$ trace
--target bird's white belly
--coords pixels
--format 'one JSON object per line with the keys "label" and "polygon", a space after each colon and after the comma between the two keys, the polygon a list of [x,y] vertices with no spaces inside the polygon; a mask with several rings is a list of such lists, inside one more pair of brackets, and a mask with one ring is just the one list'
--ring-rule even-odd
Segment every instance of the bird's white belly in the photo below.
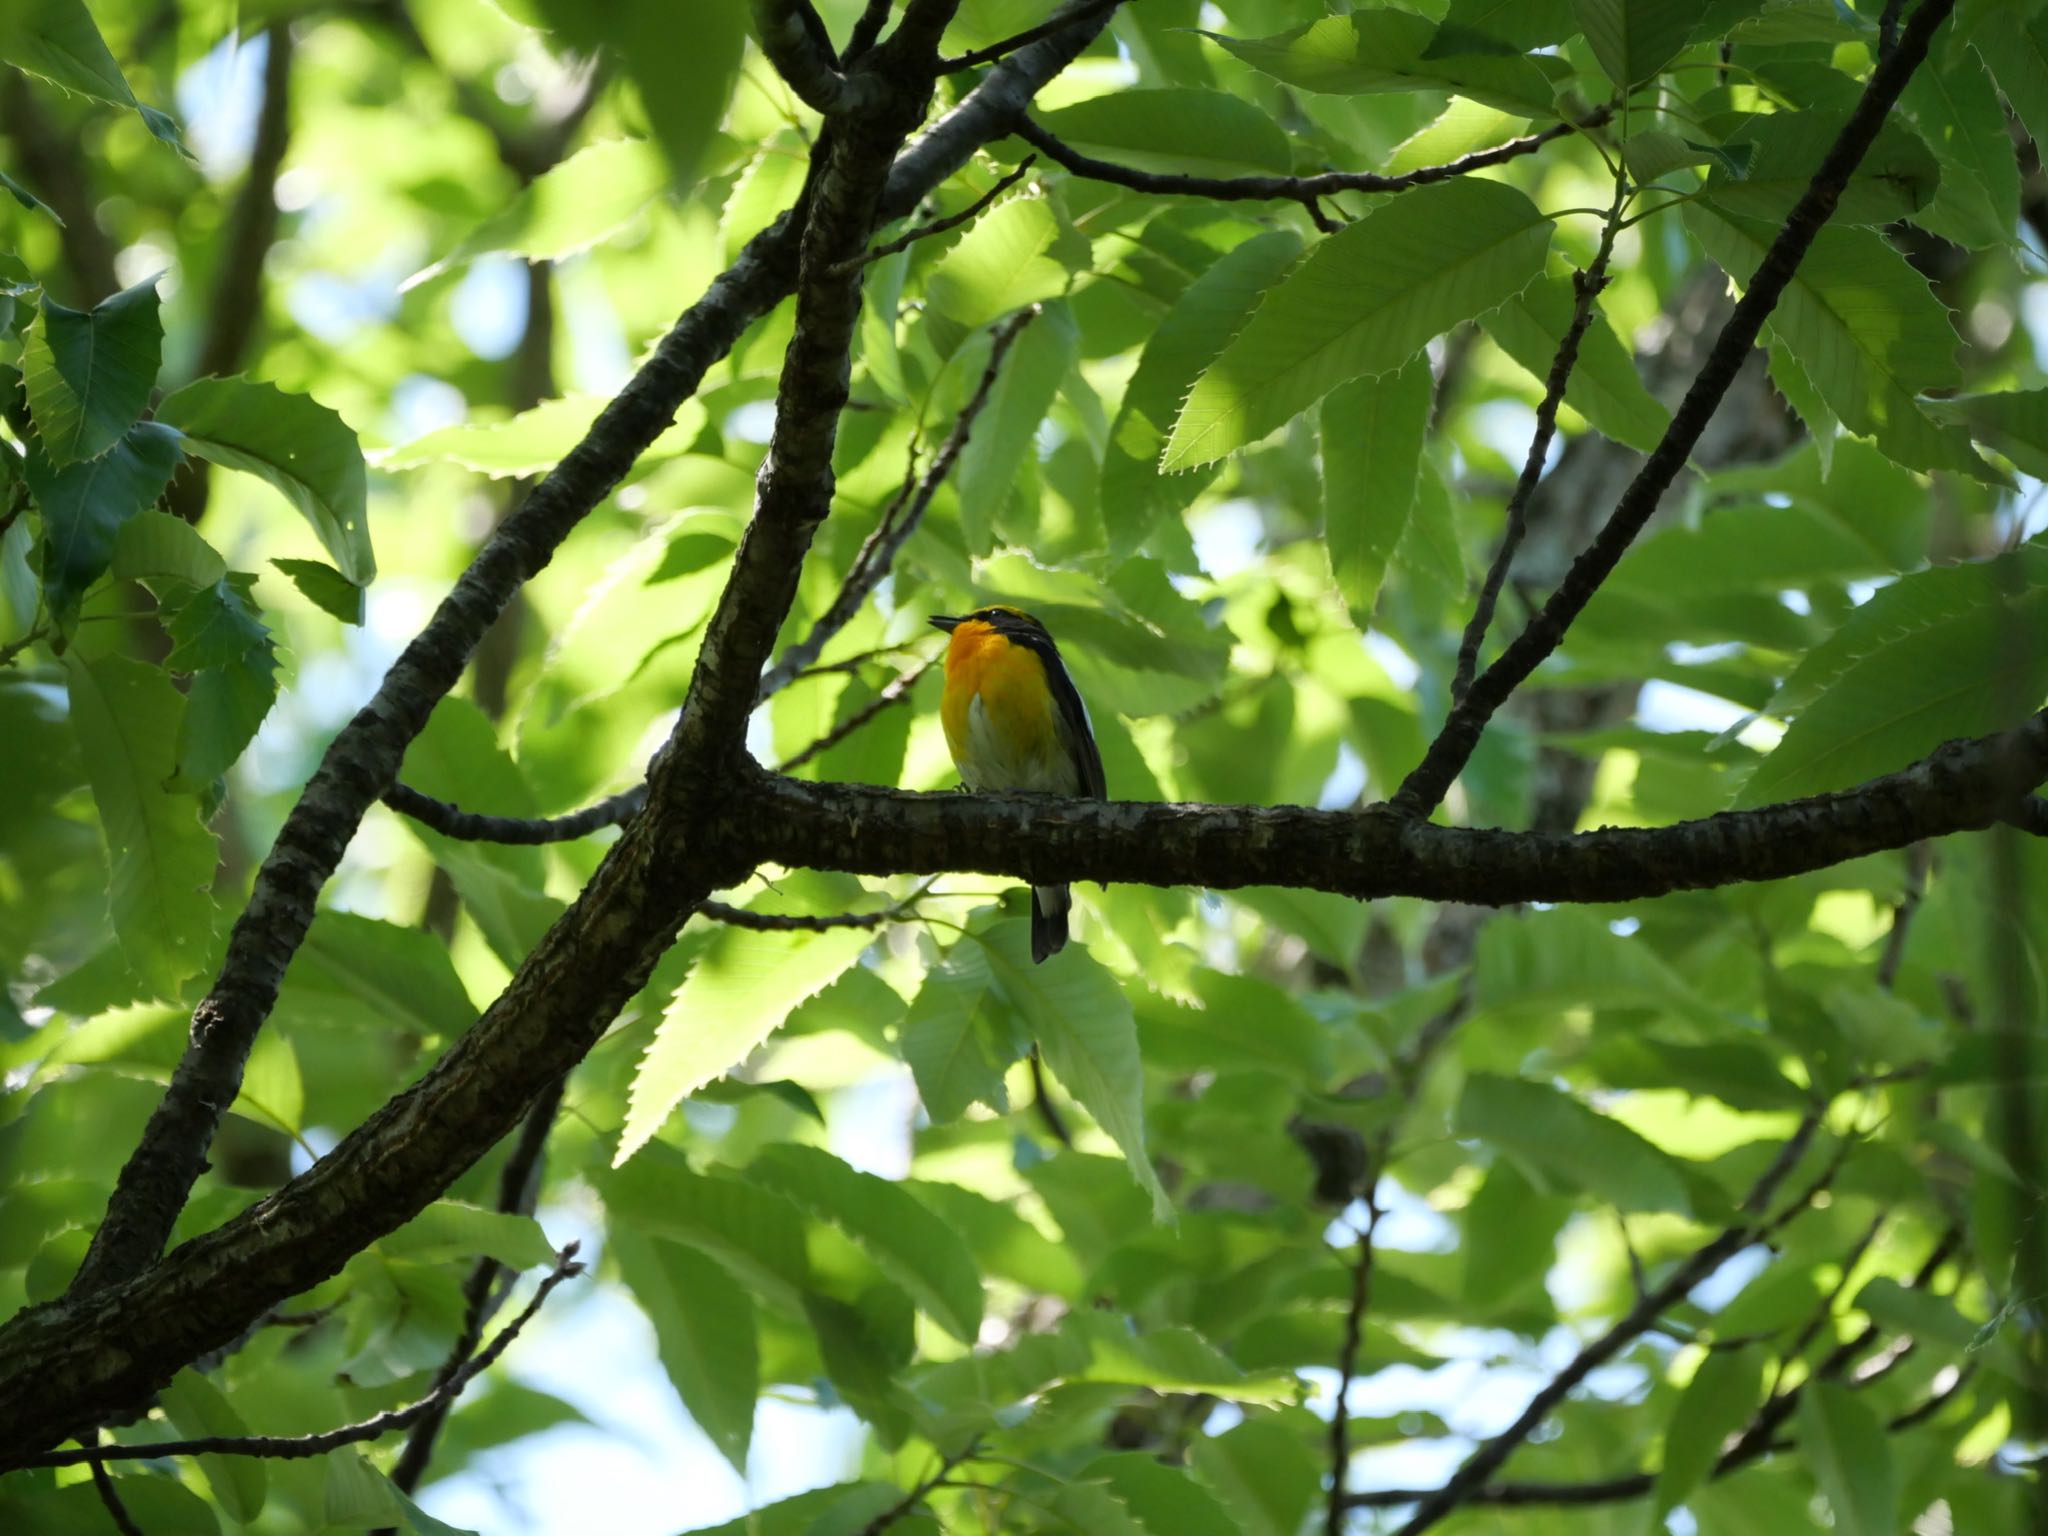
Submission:
{"label": "bird's white belly", "polygon": [[1034,742],[1022,742],[994,727],[981,696],[977,694],[969,706],[967,721],[973,760],[976,766],[974,788],[987,791],[1009,790],[1074,795],[1080,784],[1071,760],[1052,733],[1039,734]]}

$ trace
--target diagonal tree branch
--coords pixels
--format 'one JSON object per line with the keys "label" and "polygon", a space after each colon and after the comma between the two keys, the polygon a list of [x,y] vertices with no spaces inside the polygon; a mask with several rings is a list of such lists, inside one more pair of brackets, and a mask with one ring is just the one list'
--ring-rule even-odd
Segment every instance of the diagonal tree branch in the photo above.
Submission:
{"label": "diagonal tree branch", "polygon": [[1010,55],[1075,23],[1101,18],[1106,21],[1124,0],[1077,0],[1036,26],[962,55],[943,58],[939,61],[940,72],[951,73],[973,69]]}
{"label": "diagonal tree branch", "polygon": [[805,105],[827,117],[848,113],[866,106],[865,91],[877,84],[872,77],[840,73],[827,30],[809,0],[751,0],[757,38],[771,65]]}
{"label": "diagonal tree branch", "polygon": [[1955,0],[1923,0],[1899,36],[1897,49],[1881,58],[1855,108],[1730,315],[1656,449],[1648,457],[1592,545],[1581,555],[1545,606],[1454,707],[1420,763],[1405,779],[1390,803],[1403,814],[1425,817],[1438,805],[1470,757],[1492,715],[1553,651],[1652,515],[1689,456],[1806,253],[1918,65],[1925,59],[1933,34],[1954,8]]}
{"label": "diagonal tree branch", "polygon": [[[808,214],[808,190],[796,206],[748,243],[736,260],[683,315],[582,441],[498,527],[423,629],[388,672],[371,701],[334,739],[280,832],[233,932],[218,980],[195,1011],[189,1044],[126,1167],[71,1290],[82,1293],[133,1276],[157,1258],[198,1173],[220,1118],[237,1093],[244,1065],[290,960],[310,926],[318,894],[368,808],[395,780],[406,746],[459,677],[468,657],[522,584],[541,569],[585,514],[604,498],[744,330],[795,288],[799,240]],[[1030,96],[1093,40],[1106,18],[1084,20],[1008,58],[891,169],[883,202],[885,217],[900,217],[1007,122]]]}

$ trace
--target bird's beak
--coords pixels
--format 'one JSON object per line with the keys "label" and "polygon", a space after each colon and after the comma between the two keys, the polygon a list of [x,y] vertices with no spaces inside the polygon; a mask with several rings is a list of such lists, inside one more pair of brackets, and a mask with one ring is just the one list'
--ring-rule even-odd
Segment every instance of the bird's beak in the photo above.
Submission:
{"label": "bird's beak", "polygon": [[946,616],[931,616],[928,622],[934,627],[943,631],[951,632],[962,622],[962,618]]}

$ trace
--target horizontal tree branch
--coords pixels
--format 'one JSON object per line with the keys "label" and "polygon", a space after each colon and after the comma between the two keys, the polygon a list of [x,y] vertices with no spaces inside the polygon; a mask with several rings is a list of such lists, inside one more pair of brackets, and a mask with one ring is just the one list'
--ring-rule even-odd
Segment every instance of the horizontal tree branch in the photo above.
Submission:
{"label": "horizontal tree branch", "polygon": [[2001,735],[1948,743],[1918,763],[1850,790],[1658,828],[1612,828],[1573,834],[1543,834],[1442,826],[1407,817],[1385,806],[1353,811],[1072,800],[1047,797],[927,794],[767,777],[743,797],[753,808],[745,832],[750,860],[877,874],[971,871],[1052,883],[1076,880],[1220,888],[1278,883],[1368,898],[1402,896],[1494,906],[1530,901],[1609,902],[1794,875],[1956,831],[1979,830],[1996,822],[2020,789],[2048,778],[2048,711]]}
{"label": "horizontal tree branch", "polygon": [[322,1455],[347,1445],[366,1442],[408,1427],[457,1398],[470,1382],[499,1359],[560,1283],[581,1274],[585,1267],[574,1258],[578,1247],[573,1241],[561,1251],[551,1272],[543,1279],[525,1309],[483,1348],[424,1397],[403,1408],[380,1413],[367,1420],[323,1432],[301,1436],[217,1436],[123,1445],[98,1445],[71,1450],[61,1450],[15,1462],[16,1467],[57,1467],[117,1460],[152,1460],[172,1456],[220,1454],[276,1459],[301,1459]]}
{"label": "horizontal tree branch", "polygon": [[1471,756],[1493,714],[1562,642],[1567,630],[1620,561],[1683,468],[1759,336],[1763,326],[1929,48],[1934,32],[1954,9],[1955,0],[1922,0],[1891,53],[1883,55],[1830,150],[1790,213],[1724,325],[1655,450],[1648,456],[1600,531],[1537,615],[1455,705],[1421,761],[1400,786],[1390,803],[1406,814],[1426,817],[1441,801]]}

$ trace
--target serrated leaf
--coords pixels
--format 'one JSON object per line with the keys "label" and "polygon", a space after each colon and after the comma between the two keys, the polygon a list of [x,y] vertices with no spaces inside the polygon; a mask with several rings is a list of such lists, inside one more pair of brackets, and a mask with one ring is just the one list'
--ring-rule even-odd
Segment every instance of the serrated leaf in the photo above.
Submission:
{"label": "serrated leaf", "polygon": [[670,183],[672,171],[656,147],[644,140],[618,139],[585,146],[530,182],[503,208],[464,237],[449,254],[408,277],[400,286],[401,293],[481,256],[507,254],[534,260],[560,260],[599,243],[636,219]]}
{"label": "serrated leaf", "polygon": [[1051,206],[1041,197],[1013,197],[982,214],[959,242],[946,252],[926,280],[926,299],[940,313],[969,328],[981,326],[1027,304],[1062,294],[1070,280],[1068,270],[1053,253],[1061,232]]}
{"label": "serrated leaf", "polygon": [[[161,1392],[159,1402],[181,1438],[245,1437],[250,1430],[217,1385],[196,1370],[181,1370]],[[267,1477],[263,1462],[259,1458],[224,1455],[203,1455],[198,1459],[216,1501],[229,1516],[240,1522],[252,1521],[261,1511],[267,1496]]]}
{"label": "serrated leaf", "polygon": [[273,1126],[296,1138],[303,1131],[304,1085],[296,1053],[289,1039],[279,1031],[267,1030],[260,1035],[245,1067],[234,1111]]}
{"label": "serrated leaf", "polygon": [[271,564],[288,577],[299,591],[319,608],[346,624],[359,625],[365,620],[365,590],[351,581],[339,571],[323,562],[308,559],[278,558]]}
{"label": "serrated leaf", "polygon": [[115,537],[111,553],[111,569],[116,578],[140,580],[146,583],[169,582],[192,588],[209,587],[227,576],[226,562],[190,524],[175,516],[155,510],[144,510],[124,523]]}
{"label": "serrated leaf", "polygon": [[1085,1364],[1072,1364],[1061,1373],[1069,1380],[1107,1383],[1146,1388],[1166,1393],[1205,1394],[1227,1400],[1271,1405],[1295,1401],[1300,1395],[1300,1384],[1286,1372],[1248,1373],[1233,1362],[1197,1331],[1183,1327],[1138,1327],[1128,1318],[1100,1311],[1073,1312],[1061,1323],[1061,1336],[1086,1346]]}
{"label": "serrated leaf", "polygon": [[515,1270],[553,1264],[557,1253],[536,1219],[515,1213],[490,1210],[451,1200],[436,1200],[398,1229],[378,1240],[378,1248],[388,1257],[409,1259],[424,1263],[487,1256]]}
{"label": "serrated leaf", "polygon": [[995,982],[1029,1034],[1041,1044],[1047,1066],[1120,1148],[1136,1182],[1151,1197],[1155,1221],[1171,1222],[1174,1209],[1146,1153],[1142,1069],[1131,1005],[1113,977],[1081,947],[1070,947],[1040,966],[1029,962],[1023,923],[1006,923],[970,940],[984,947]]}
{"label": "serrated leaf", "polygon": [[1997,92],[1975,50],[1951,48],[1913,72],[1899,101],[1939,159],[1942,174],[1931,205],[1918,213],[1915,221],[1929,231],[1973,249],[1987,249],[2015,242],[2020,210],[2020,177]]}
{"label": "serrated leaf", "polygon": [[[443,427],[378,456],[379,468],[408,468],[435,462],[451,462],[495,478],[532,476],[550,470],[581,442],[609,401],[608,396],[574,395],[549,400],[504,421]],[[679,407],[675,420],[643,454],[641,459],[684,452],[703,430],[707,417],[702,403],[693,399]]]}
{"label": "serrated leaf", "polygon": [[[1945,309],[1903,257],[1874,232],[1860,229],[1822,228],[1766,325],[1768,335],[1789,347],[1822,398],[1850,431],[1873,438],[1881,450],[1903,466],[1924,470],[1947,469],[1989,480],[1994,473],[1970,449],[1966,433],[1928,418],[1914,397],[1924,389],[1949,387],[1960,379],[1954,359],[1956,336]],[[1746,285],[1778,231],[1700,200],[1682,210],[1687,225],[1715,261],[1739,283]]]}
{"label": "serrated leaf", "polygon": [[795,1317],[802,1317],[803,1297],[812,1287],[805,1222],[799,1208],[784,1196],[738,1179],[708,1176],[691,1171],[678,1154],[657,1142],[646,1154],[606,1173],[600,1187],[610,1218],[646,1235],[684,1243],[715,1258],[756,1295]]}
{"label": "serrated leaf", "polygon": [[1756,1346],[1737,1350],[1710,1351],[1679,1398],[1665,1430],[1662,1459],[1655,1482],[1654,1507],[1658,1520],[1686,1499],[1710,1474],[1728,1437],[1745,1426],[1764,1396],[1764,1352]]}
{"label": "serrated leaf", "polygon": [[991,1025],[983,1018],[983,1002],[994,982],[988,959],[980,945],[966,942],[955,944],[937,964],[929,967],[900,1032],[900,1050],[913,1075],[926,1113],[935,1124],[951,1123],[978,1100],[1000,1113],[1008,1110],[1003,1074],[1017,1054],[997,1048]]}
{"label": "serrated leaf", "polygon": [[46,600],[54,613],[68,620],[86,590],[109,568],[115,539],[126,522],[151,506],[164,491],[182,458],[179,434],[153,421],[138,423],[100,457],[58,468],[42,452],[39,440],[32,439],[22,466],[26,482],[43,514],[45,529],[42,572]]}
{"label": "serrated leaf", "polygon": [[358,587],[366,586],[376,573],[366,513],[366,472],[356,434],[336,412],[305,395],[289,393],[270,384],[239,377],[199,379],[166,398],[157,409],[157,420],[180,430],[187,450],[218,465],[256,475],[274,487],[305,517],[344,576]]}
{"label": "serrated leaf", "polygon": [[629,1228],[615,1227],[608,1232],[608,1245],[635,1300],[654,1327],[661,1362],[685,1409],[736,1471],[744,1477],[759,1386],[757,1324],[752,1297],[719,1263],[681,1244],[650,1238]]}
{"label": "serrated leaf", "polygon": [[1036,462],[1035,437],[1078,353],[1079,334],[1066,304],[1053,303],[1017,337],[963,449],[957,469],[961,525],[971,553],[984,554],[990,550],[992,517],[1009,495],[1024,464]]}
{"label": "serrated leaf", "polygon": [[1208,463],[1263,437],[1345,381],[1401,369],[1434,336],[1505,301],[1540,274],[1553,226],[1522,193],[1501,183],[1462,178],[1404,192],[1320,243],[1266,298],[1245,328],[1200,377],[1177,418],[1161,464],[1167,471]]}
{"label": "serrated leaf", "polygon": [[1269,116],[1242,98],[1222,91],[1179,88],[1135,88],[1119,90],[1041,114],[1042,126],[1081,152],[1144,170],[1223,177],[1289,173],[1293,164],[1288,138]]}
{"label": "serrated leaf", "polygon": [[1298,1536],[1311,1504],[1321,1495],[1322,1462],[1295,1430],[1270,1418],[1248,1419],[1221,1435],[1197,1437],[1190,1448],[1189,1462],[1195,1476],[1226,1504],[1245,1536]]}
{"label": "serrated leaf", "polygon": [[122,438],[142,413],[161,364],[162,331],[155,276],[102,300],[91,312],[73,310],[45,297],[24,342],[21,369],[42,450],[58,468],[100,455]]}
{"label": "serrated leaf", "polygon": [[110,908],[124,954],[140,979],[160,996],[175,997],[182,982],[202,965],[211,947],[214,908],[210,892],[217,862],[217,842],[200,822],[194,799],[165,789],[176,768],[174,751],[185,703],[166,673],[118,655],[86,660],[73,649],[65,658],[72,722],[81,746],[111,864]]}
{"label": "serrated leaf", "polygon": [[1381,581],[1410,519],[1433,397],[1433,377],[1427,356],[1417,356],[1396,372],[1342,384],[1322,402],[1320,419],[1324,501],[1324,537],[1333,578],[1360,630],[1370,627]]}
{"label": "serrated leaf", "polygon": [[1957,396],[1925,402],[1926,412],[1938,420],[1964,425],[1975,439],[2006,456],[2022,471],[2037,478],[2048,477],[2048,388]]}
{"label": "serrated leaf", "polygon": [[1215,42],[1254,68],[1303,90],[1343,95],[1444,89],[1525,116],[1550,116],[1554,108],[1556,79],[1564,73],[1563,61],[1493,52],[1432,57],[1438,26],[1425,17],[1387,8],[1326,17],[1305,27],[1260,39],[1212,38]]}
{"label": "serrated leaf", "polygon": [[1520,53],[1565,41],[1578,28],[1569,0],[1452,0],[1424,57],[1451,56],[1487,51]]}
{"label": "serrated leaf", "polygon": [[322,911],[317,915],[305,941],[293,958],[280,992],[280,1006],[310,1019],[399,1030],[427,1039],[453,1040],[475,1022],[477,1013],[441,940],[421,929],[342,912]]}
{"label": "serrated leaf", "polygon": [[1898,1493],[1888,1437],[1880,1420],[1864,1398],[1830,1381],[1814,1381],[1801,1394],[1797,1412],[1800,1442],[1834,1517],[1833,1529],[1843,1536],[1890,1536],[1898,1530]]}
{"label": "serrated leaf", "polygon": [[1101,1482],[1143,1526],[1150,1536],[1238,1536],[1238,1528],[1220,1501],[1182,1467],[1167,1464],[1148,1453],[1131,1451],[1102,1455],[1082,1469],[1082,1479]]}
{"label": "serrated leaf", "polygon": [[961,1342],[971,1345],[977,1340],[984,1308],[980,1272],[958,1236],[896,1183],[857,1170],[821,1149],[787,1143],[767,1148],[747,1166],[746,1179],[780,1193],[820,1218],[837,1224],[889,1279],[901,1286],[932,1319]]}
{"label": "serrated leaf", "polygon": [[[1756,115],[1730,136],[1726,148],[1749,152],[1743,167],[1716,166],[1706,185],[1718,206],[1740,216],[1781,222],[1806,190],[1841,132],[1845,114],[1813,110]],[[1940,163],[1924,141],[1901,124],[1887,122],[1859,162],[1829,219],[1835,225],[1887,224],[1909,216],[1928,205],[1943,177]]]}
{"label": "serrated leaf", "polygon": [[728,927],[711,942],[671,1001],[634,1077],[614,1168],[628,1160],[694,1088],[735,1068],[778,1028],[797,1005],[817,993],[854,963],[875,937],[866,929],[837,929],[819,933],[785,933]]}
{"label": "serrated leaf", "polygon": [[1951,738],[1982,735],[2014,725],[2037,708],[2048,689],[2048,549],[2029,547],[1994,560],[1912,573],[1881,590],[1799,663],[1770,708],[1794,713],[1784,736],[1743,785],[1737,804],[1759,805],[1845,787],[1905,766]]}
{"label": "serrated leaf", "polygon": [[1163,476],[1157,466],[1178,409],[1201,371],[1214,361],[1257,303],[1299,256],[1302,240],[1291,231],[1276,230],[1258,234],[1220,257],[1189,285],[1152,332],[1114,419],[1103,456],[1099,498],[1113,554],[1125,555],[1141,546],[1163,517],[1176,515],[1194,500],[1214,472],[1197,471],[1177,476]]}
{"label": "serrated leaf", "polygon": [[2048,17],[2041,14],[2026,15],[2022,7],[1988,5],[1981,8],[1975,38],[1979,54],[1995,76],[2002,95],[2036,143],[2048,140]]}
{"label": "serrated leaf", "polygon": [[1654,76],[1686,45],[1699,18],[1697,0],[1573,0],[1578,22],[1602,69],[1617,86],[1633,86]]}
{"label": "serrated leaf", "polygon": [[1661,1211],[1689,1214],[1693,1207],[1686,1180],[1676,1161],[1625,1125],[1600,1114],[1548,1084],[1478,1072],[1468,1078],[1454,1120],[1456,1134],[1481,1140],[1513,1156],[1541,1187],[1585,1190],[1626,1212]]}
{"label": "serrated leaf", "polygon": [[82,0],[12,0],[0,14],[0,60],[57,86],[136,111],[153,136],[184,152],[175,121],[162,112],[138,102]]}
{"label": "serrated leaf", "polygon": [[863,1527],[902,1500],[902,1490],[887,1482],[868,1481],[833,1484],[776,1501],[716,1526],[692,1528],[682,1536],[857,1536]]}
{"label": "serrated leaf", "polygon": [[[1604,435],[1617,442],[1646,452],[1657,446],[1670,422],[1670,414],[1642,383],[1631,354],[1613,330],[1596,300],[1592,318],[1582,337],[1577,359],[1567,382],[1565,401]],[[1483,327],[1499,347],[1540,382],[1545,381],[1574,313],[1576,299],[1570,278],[1547,275],[1481,318]]]}

